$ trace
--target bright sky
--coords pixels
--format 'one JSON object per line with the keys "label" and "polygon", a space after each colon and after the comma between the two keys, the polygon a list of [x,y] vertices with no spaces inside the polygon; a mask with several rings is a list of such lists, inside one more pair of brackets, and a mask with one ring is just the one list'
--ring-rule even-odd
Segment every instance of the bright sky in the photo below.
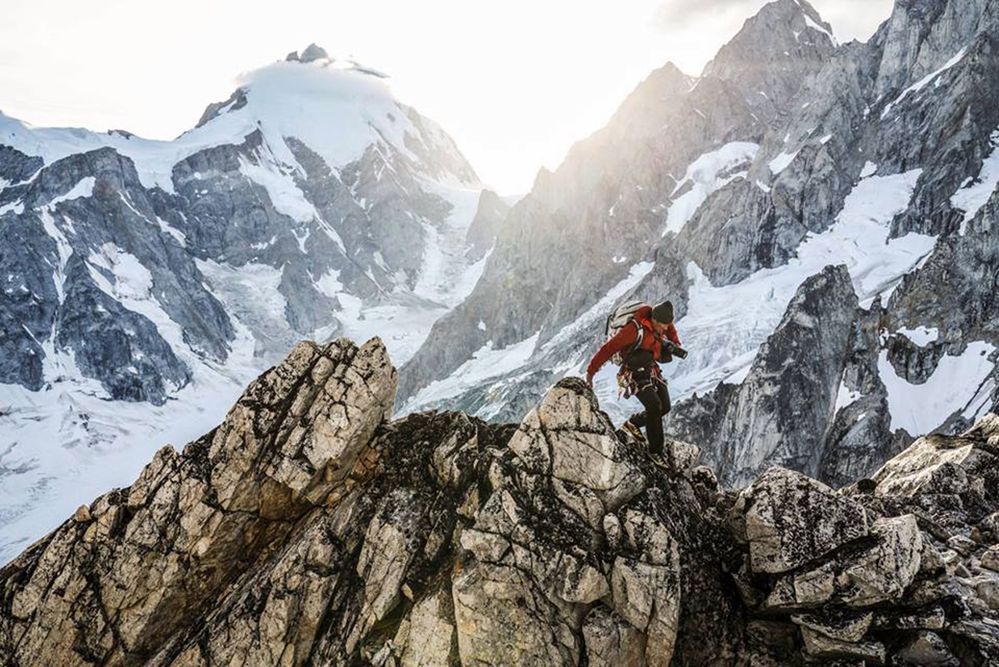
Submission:
{"label": "bright sky", "polygon": [[[0,111],[37,125],[70,125],[102,130],[118,127],[149,138],[170,138],[193,126],[208,103],[227,98],[240,74],[316,42],[335,54],[350,54],[362,63],[390,74],[396,95],[439,123],[452,135],[485,182],[507,195],[528,190],[539,167],[556,167],[572,143],[600,127],[623,99],[649,72],[670,60],[694,75],[766,0],[349,0],[287,0],[264,2],[253,0],[98,0],[4,0],[0,37]],[[890,12],[891,0],[812,0],[842,41],[868,38]]]}

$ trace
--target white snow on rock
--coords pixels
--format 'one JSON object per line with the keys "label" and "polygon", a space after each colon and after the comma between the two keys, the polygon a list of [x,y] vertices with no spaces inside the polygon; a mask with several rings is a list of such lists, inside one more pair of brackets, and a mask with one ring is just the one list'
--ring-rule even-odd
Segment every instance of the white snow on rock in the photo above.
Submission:
{"label": "white snow on rock", "polygon": [[908,338],[911,342],[920,347],[924,347],[939,339],[939,329],[931,327],[921,326],[914,329],[900,328],[897,333],[901,334]]}
{"label": "white snow on rock", "polygon": [[92,197],[96,178],[91,176],[83,178],[66,193],[56,197],[49,202],[48,206],[52,207],[61,202],[81,198]]}
{"label": "white snow on rock", "polygon": [[668,365],[666,373],[677,398],[708,390],[752,363],[759,347],[774,331],[799,286],[809,277],[834,264],[847,264],[859,299],[871,299],[893,285],[931,251],[935,243],[935,237],[913,234],[889,240],[890,223],[894,216],[907,208],[921,170],[901,174],[869,177],[860,181],[846,198],[843,209],[832,226],[821,234],[808,236],[797,250],[797,256],[783,266],[759,270],[739,283],[714,287],[695,263],[688,264],[688,275],[692,281],[687,315],[677,322],[678,332],[690,354],[687,359]]}
{"label": "white snow on rock", "polygon": [[422,268],[413,292],[422,298],[450,307],[456,306],[468,296],[481,276],[490,253],[478,261],[470,264],[466,258],[466,241],[468,229],[476,214],[482,188],[469,188],[446,185],[425,181],[422,185],[427,192],[437,195],[450,203],[452,208],[442,227],[426,225],[427,239]]}
{"label": "white snow on rock", "polygon": [[[152,140],[116,132],[100,133],[80,128],[38,128],[0,113],[0,142],[32,156],[41,156],[47,165],[69,155],[109,146],[133,160],[143,185],[173,192],[172,168],[180,161],[206,148],[227,144],[240,144],[247,135],[260,129],[276,159],[284,165],[298,165],[284,138],[295,137],[317,152],[331,168],[338,168],[358,159],[371,144],[386,141],[404,154],[416,158],[407,146],[406,135],[424,145],[437,145],[447,140],[434,124],[424,119],[422,132],[410,119],[410,109],[396,101],[385,78],[348,60],[320,59],[309,63],[277,62],[246,74],[238,83],[246,96],[246,104],[238,109],[231,105],[208,122],[170,141]],[[444,174],[455,182],[460,183],[461,177]]]}
{"label": "white snow on rock", "polygon": [[[942,74],[956,65],[962,60],[967,53],[967,47],[964,47],[952,58],[937,70],[924,77],[901,92],[898,97],[888,104],[884,109],[881,115],[881,119],[884,120],[891,113],[892,109],[904,100],[908,95],[917,93]],[[941,82],[937,81],[935,85],[939,86]]]}
{"label": "white snow on rock", "polygon": [[833,44],[838,46],[838,41],[831,32],[819,24],[806,12],[804,16],[806,24],[808,27],[829,37]]}
{"label": "white snow on rock", "polygon": [[611,310],[626,293],[640,283],[642,279],[650,273],[654,267],[654,262],[641,262],[631,267],[627,276],[620,281],[592,306],[573,322],[563,328],[542,346],[542,352],[565,346],[572,339],[585,333],[594,322],[603,320],[607,317]]}
{"label": "white snow on rock", "polygon": [[754,159],[759,149],[759,145],[748,142],[731,142],[717,150],[705,153],[688,166],[684,178],[680,180],[673,191],[673,195],[690,186],[689,190],[675,199],[670,206],[663,235],[669,232],[678,233],[711,194],[737,178],[745,177],[747,170],[732,174],[734,169],[744,165],[748,168],[749,163]]}
{"label": "white snow on rock", "polygon": [[990,141],[993,148],[992,152],[984,161],[977,178],[965,184],[951,197],[951,205],[965,213],[961,226],[960,234],[964,235],[967,223],[973,219],[987,202],[999,185],[999,129],[991,135]]}
{"label": "white snow on rock", "polygon": [[790,153],[786,152],[782,152],[776,157],[768,163],[769,169],[773,175],[777,175],[783,171],[793,162],[799,151],[795,151]]}
{"label": "white snow on rock", "polygon": [[842,381],[841,382],[838,391],[834,411],[836,412],[851,405],[861,398],[862,394],[858,391],[851,389]]}
{"label": "white snow on rock", "polygon": [[290,174],[275,160],[268,150],[257,152],[259,162],[254,163],[241,156],[239,160],[241,173],[254,182],[264,187],[270,200],[277,211],[299,222],[311,222],[319,217],[315,208],[307,199]]}
{"label": "white snow on rock", "polygon": [[920,436],[931,432],[940,426],[954,413],[965,410],[971,405],[983,382],[994,369],[994,363],[989,359],[996,348],[987,342],[975,342],[968,345],[964,353],[958,356],[943,356],[934,372],[924,384],[911,384],[897,375],[888,359],[887,351],[882,351],[878,360],[879,377],[887,390],[887,399],[893,431],[903,427],[911,436]]}
{"label": "white snow on rock", "polygon": [[538,333],[518,343],[496,350],[491,340],[476,352],[447,378],[436,381],[423,388],[418,394],[407,402],[405,413],[419,410],[418,406],[433,403],[450,398],[472,389],[484,382],[502,376],[523,366],[533,354],[540,334]]}

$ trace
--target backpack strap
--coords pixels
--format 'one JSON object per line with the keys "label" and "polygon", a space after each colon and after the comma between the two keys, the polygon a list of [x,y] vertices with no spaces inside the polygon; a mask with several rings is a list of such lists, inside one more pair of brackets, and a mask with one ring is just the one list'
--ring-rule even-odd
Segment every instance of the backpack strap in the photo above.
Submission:
{"label": "backpack strap", "polygon": [[636,350],[639,349],[644,339],[645,334],[645,330],[641,323],[640,323],[637,318],[632,317],[631,322],[637,327],[637,338],[635,343],[631,345],[627,351],[622,354],[622,358],[625,358]]}

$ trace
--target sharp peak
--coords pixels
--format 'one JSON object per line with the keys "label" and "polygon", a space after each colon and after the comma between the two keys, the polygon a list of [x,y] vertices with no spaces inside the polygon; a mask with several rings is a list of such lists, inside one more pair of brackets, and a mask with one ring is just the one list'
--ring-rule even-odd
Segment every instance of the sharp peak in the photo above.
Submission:
{"label": "sharp peak", "polygon": [[775,0],[762,7],[757,14],[760,14],[769,11],[800,13],[807,15],[811,18],[816,20],[822,22],[822,17],[816,8],[807,0]]}
{"label": "sharp peak", "polygon": [[353,70],[365,74],[385,79],[389,78],[388,74],[358,62],[352,55],[341,55],[333,56],[325,49],[313,42],[301,51],[293,51],[285,57],[284,62],[308,64],[316,64],[320,66]]}
{"label": "sharp peak", "polygon": [[747,19],[737,35],[738,36],[745,32],[750,31],[762,21],[765,22],[769,19],[778,20],[799,17],[810,20],[832,35],[832,26],[824,20],[816,8],[807,0],[774,0],[763,6],[757,13]]}
{"label": "sharp peak", "polygon": [[313,42],[300,52],[294,51],[290,53],[286,56],[285,60],[289,62],[295,62],[310,63],[319,60],[332,60],[327,51]]}

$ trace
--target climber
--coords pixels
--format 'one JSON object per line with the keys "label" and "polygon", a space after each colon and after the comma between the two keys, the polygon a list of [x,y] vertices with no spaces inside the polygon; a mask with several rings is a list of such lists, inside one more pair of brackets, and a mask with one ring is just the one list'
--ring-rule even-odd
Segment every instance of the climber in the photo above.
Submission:
{"label": "climber", "polygon": [[587,369],[587,383],[592,386],[593,377],[607,361],[613,358],[619,363],[618,382],[625,397],[636,396],[645,410],[625,420],[623,428],[640,441],[644,440],[641,431],[642,426],[646,430],[648,446],[654,461],[664,465],[664,445],[663,418],[672,409],[667,386],[658,364],[671,362],[674,355],[683,359],[687,354],[680,346],[680,342],[674,323],[674,308],[669,300],[654,306],[635,303],[627,304],[617,309],[608,319],[607,330],[609,337],[592,358]]}

